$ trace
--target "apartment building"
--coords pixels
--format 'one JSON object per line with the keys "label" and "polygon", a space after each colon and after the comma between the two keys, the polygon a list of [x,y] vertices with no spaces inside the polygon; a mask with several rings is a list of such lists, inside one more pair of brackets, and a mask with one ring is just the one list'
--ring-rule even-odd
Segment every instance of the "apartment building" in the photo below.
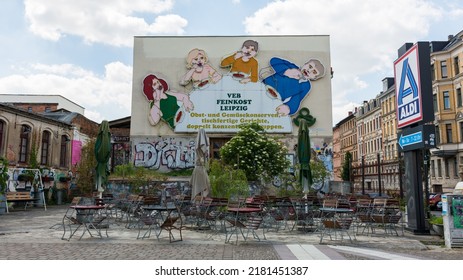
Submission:
{"label": "apartment building", "polygon": [[348,151],[352,156],[352,160],[351,162],[352,166],[356,165],[358,157],[357,146],[357,130],[355,116],[354,112],[349,112],[347,117],[342,120],[337,124],[333,130],[333,146],[334,152],[333,159],[334,181],[342,181],[341,175],[342,171],[342,166],[346,160],[345,156]]}
{"label": "apartment building", "polygon": [[430,169],[430,180],[431,192],[448,192],[452,191],[457,182],[462,180],[463,170],[463,100],[462,96],[463,74],[462,62],[463,56],[463,42],[462,44],[463,31],[460,31],[456,36],[449,36],[448,41],[442,42],[431,42],[431,68],[435,119],[434,124],[436,128],[437,148],[431,150]]}
{"label": "apartment building", "polygon": [[378,97],[381,108],[381,130],[382,134],[381,171],[382,184],[383,184],[385,190],[390,193],[393,192],[398,193],[400,190],[401,182],[400,177],[402,173],[400,169],[398,146],[397,131],[396,99],[394,77],[387,77],[382,80],[383,84],[383,90]]}
{"label": "apartment building", "polygon": [[358,156],[357,165],[354,169],[356,174],[355,178],[354,187],[356,192],[364,191],[369,192],[379,192],[380,188],[384,190],[382,184],[380,164],[383,159],[383,148],[381,124],[381,116],[382,112],[378,97],[369,101],[364,101],[363,105],[358,108],[356,117],[357,133]]}
{"label": "apartment building", "polygon": [[341,174],[342,170],[341,149],[340,133],[340,129],[338,125],[337,125],[333,127],[333,143],[332,148],[333,146],[333,180],[336,181],[342,181]]}

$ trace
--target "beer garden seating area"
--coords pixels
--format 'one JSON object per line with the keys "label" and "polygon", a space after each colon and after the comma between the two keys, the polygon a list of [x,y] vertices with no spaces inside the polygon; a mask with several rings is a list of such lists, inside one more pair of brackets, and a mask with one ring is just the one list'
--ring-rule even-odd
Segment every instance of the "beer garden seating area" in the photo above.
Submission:
{"label": "beer garden seating area", "polygon": [[[198,196],[193,198],[173,192],[168,193],[161,191],[156,194],[149,195],[141,194],[132,194],[125,196],[115,196],[111,194],[104,194],[102,198],[85,199],[85,204],[98,205],[91,212],[93,216],[88,218],[77,217],[80,208],[72,204],[72,211],[65,211],[63,219],[63,225],[55,228],[64,230],[63,237],[70,228],[72,235],[62,239],[69,240],[76,233],[72,227],[85,229],[80,238],[87,232],[91,235],[91,230],[96,230],[97,236],[101,238],[105,236],[98,227],[104,224],[106,236],[108,235],[108,228],[124,227],[134,231],[134,238],[141,239],[155,236],[158,240],[165,237],[162,233],[167,232],[170,242],[180,241],[188,237],[187,230],[204,232],[205,239],[221,235],[226,243],[232,243],[267,240],[266,233],[286,231],[296,234],[311,234],[319,236],[321,243],[333,240],[355,242],[358,235],[366,235],[399,236],[404,234],[404,218],[398,200],[381,198],[371,199],[367,196],[326,195],[323,199],[313,195],[297,197],[256,196],[231,200],[225,198],[205,197]],[[86,206],[86,214],[90,213]]]}

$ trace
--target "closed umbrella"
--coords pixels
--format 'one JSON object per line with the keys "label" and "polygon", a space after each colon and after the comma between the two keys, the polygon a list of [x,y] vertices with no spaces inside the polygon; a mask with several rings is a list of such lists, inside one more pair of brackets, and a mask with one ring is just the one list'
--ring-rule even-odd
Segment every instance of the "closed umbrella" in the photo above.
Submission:
{"label": "closed umbrella", "polygon": [[106,184],[108,179],[109,171],[108,164],[110,156],[111,146],[111,137],[108,120],[103,120],[99,127],[99,129],[95,145],[94,153],[97,161],[96,170],[96,190],[101,194],[104,190],[101,186]]}
{"label": "closed umbrella", "polygon": [[209,196],[210,192],[210,183],[206,169],[206,165],[208,152],[209,148],[209,140],[204,129],[200,129],[197,134],[195,146],[196,156],[196,160],[195,167],[193,171],[190,183],[192,189],[191,196],[192,201],[196,195],[201,195],[205,197]]}
{"label": "closed umbrella", "polygon": [[312,173],[310,168],[311,152],[310,140],[309,131],[309,127],[307,121],[302,118],[299,121],[298,140],[297,153],[298,159],[300,166],[300,171],[299,173],[301,184],[305,193],[309,188],[313,182],[312,177]]}

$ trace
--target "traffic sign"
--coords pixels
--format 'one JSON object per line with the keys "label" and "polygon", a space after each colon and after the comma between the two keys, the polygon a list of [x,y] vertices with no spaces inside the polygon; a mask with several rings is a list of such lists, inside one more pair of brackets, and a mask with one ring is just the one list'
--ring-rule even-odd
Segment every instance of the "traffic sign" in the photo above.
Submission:
{"label": "traffic sign", "polygon": [[423,139],[422,138],[422,131],[420,131],[418,132],[406,135],[400,135],[399,142],[400,147],[403,149],[404,146],[407,146],[421,143]]}
{"label": "traffic sign", "polygon": [[425,148],[429,149],[430,148],[434,148],[436,144],[435,139],[435,127],[432,125],[421,125],[411,128],[403,129],[398,133],[398,137],[399,151],[402,152]]}

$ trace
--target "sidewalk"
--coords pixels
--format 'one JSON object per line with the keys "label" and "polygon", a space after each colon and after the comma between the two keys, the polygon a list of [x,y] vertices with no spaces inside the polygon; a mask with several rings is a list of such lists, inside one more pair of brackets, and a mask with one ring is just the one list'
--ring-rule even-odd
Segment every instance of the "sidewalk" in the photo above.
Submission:
{"label": "sidewalk", "polygon": [[398,260],[421,259],[463,259],[463,249],[447,249],[443,247],[443,240],[436,236],[415,236],[407,232],[404,237],[388,236],[358,236],[352,244],[348,240],[343,242],[326,240],[320,245],[318,234],[284,230],[266,233],[267,240],[243,242],[241,239],[237,245],[225,244],[225,237],[220,235],[210,235],[208,231],[183,230],[183,242],[170,243],[166,234],[158,241],[154,236],[149,239],[136,240],[137,229],[127,229],[122,226],[111,225],[108,231],[109,238],[92,238],[87,234],[80,240],[75,236],[69,241],[61,240],[62,228],[50,229],[54,224],[60,223],[68,205],[48,206],[46,211],[42,208],[30,208],[26,211],[16,210],[0,216],[0,259],[6,260],[89,259],[118,260],[202,260],[294,260],[298,259],[313,260],[336,260],[393,259]]}

